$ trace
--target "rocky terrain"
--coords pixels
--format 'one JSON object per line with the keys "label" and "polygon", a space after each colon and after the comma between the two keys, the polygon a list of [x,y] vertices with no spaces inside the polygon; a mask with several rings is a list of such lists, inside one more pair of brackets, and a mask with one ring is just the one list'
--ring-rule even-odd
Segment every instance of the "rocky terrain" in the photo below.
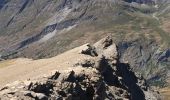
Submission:
{"label": "rocky terrain", "polygon": [[[70,65],[70,69],[68,68],[65,70],[57,70],[57,67],[56,68],[57,71],[53,71],[53,73],[43,76],[38,77],[37,79],[31,80],[21,81],[17,81],[11,84],[5,85],[0,91],[0,99],[5,100],[107,100],[105,99],[114,100],[157,100],[161,99],[158,91],[154,91],[147,84],[145,79],[140,75],[132,71],[131,66],[127,63],[120,63],[116,46],[113,41],[110,37],[106,37],[93,45],[87,44],[83,48],[81,47],[80,51],[75,53],[82,55],[86,55],[88,56],[72,65]],[[87,57],[90,56],[90,59]]]}
{"label": "rocky terrain", "polygon": [[[132,71],[139,73],[145,79],[149,86],[154,86],[165,89],[165,91],[169,91],[170,83],[170,33],[170,0],[0,0],[0,72],[0,78],[1,86],[7,83],[18,79],[20,80],[31,77],[37,73],[41,75],[50,69],[55,69],[55,64],[58,65],[65,60],[69,60],[70,65],[72,65],[71,61],[75,61],[77,57],[82,59],[82,55],[77,55],[74,50],[70,55],[76,54],[75,55],[66,57],[66,59],[62,58],[62,53],[75,47],[88,43],[94,43],[101,39],[107,35],[111,35],[114,43],[117,45],[118,58],[120,63],[128,63],[131,67]],[[69,64],[66,64],[58,69],[65,70]],[[7,77],[5,73],[10,73]],[[36,71],[33,69],[40,70],[42,71]],[[170,92],[166,92],[163,94],[167,94]],[[15,76],[19,75],[19,77]]]}

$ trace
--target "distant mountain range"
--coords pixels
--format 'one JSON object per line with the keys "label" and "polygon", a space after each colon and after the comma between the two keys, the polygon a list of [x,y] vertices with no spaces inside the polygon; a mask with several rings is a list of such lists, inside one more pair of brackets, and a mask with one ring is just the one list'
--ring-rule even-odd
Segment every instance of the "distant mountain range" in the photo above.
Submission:
{"label": "distant mountain range", "polygon": [[170,2],[170,0],[123,0],[130,3],[134,2],[142,4],[157,4]]}

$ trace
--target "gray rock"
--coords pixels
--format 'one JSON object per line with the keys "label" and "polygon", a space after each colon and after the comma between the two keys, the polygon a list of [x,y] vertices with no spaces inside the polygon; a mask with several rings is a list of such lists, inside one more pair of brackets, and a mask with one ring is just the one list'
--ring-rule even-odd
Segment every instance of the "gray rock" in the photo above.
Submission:
{"label": "gray rock", "polygon": [[47,96],[41,93],[36,93],[36,98],[39,100],[48,100]]}
{"label": "gray rock", "polygon": [[98,55],[94,46],[92,46],[89,44],[87,44],[87,48],[83,48],[85,49],[80,52],[83,54],[84,54],[92,56],[98,56]]}
{"label": "gray rock", "polygon": [[[112,100],[116,99],[123,100],[155,100],[158,98],[153,94],[156,92],[151,91],[148,87],[144,78],[140,75],[138,75],[132,71],[128,63],[120,63],[118,56],[117,49],[115,44],[111,42],[110,38],[106,37],[108,38],[103,39],[95,44],[95,49],[89,46],[82,54],[87,54],[92,56],[91,59],[84,60],[84,62],[79,62],[78,67],[75,65],[72,71],[64,72],[57,71],[53,74],[47,77],[43,77],[32,81],[22,83],[26,84],[21,84],[22,82],[18,82],[14,84],[9,85],[7,88],[5,87],[0,90],[0,99],[8,99],[17,97],[17,99],[30,100],[49,100],[53,99],[58,100]],[[97,51],[98,56],[92,55]]]}

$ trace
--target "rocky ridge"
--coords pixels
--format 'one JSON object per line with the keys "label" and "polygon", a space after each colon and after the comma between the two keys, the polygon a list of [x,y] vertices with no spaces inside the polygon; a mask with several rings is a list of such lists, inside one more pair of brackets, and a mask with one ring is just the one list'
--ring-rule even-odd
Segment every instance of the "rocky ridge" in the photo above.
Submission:
{"label": "rocky ridge", "polygon": [[0,89],[0,99],[5,100],[104,100],[108,99],[111,100],[156,100],[160,99],[158,92],[153,91],[147,84],[144,78],[140,75],[132,71],[129,64],[125,63],[120,63],[118,55],[117,48],[113,41],[110,37],[106,37],[93,45],[87,44],[88,45],[79,52],[79,54],[91,56],[91,59],[85,59],[82,61],[77,62],[71,67],[66,70],[61,70],[55,71],[51,74],[44,76],[38,78],[34,80],[18,81],[7,85]]}
{"label": "rocky ridge", "polygon": [[[65,51],[89,42],[94,43],[105,36],[105,33],[110,33],[113,35],[114,41],[118,46],[119,52],[121,56],[122,62],[127,61],[132,66],[134,70],[140,72],[151,85],[163,87],[168,85],[167,80],[168,82],[170,76],[169,73],[170,58],[169,47],[170,42],[169,31],[169,13],[169,0],[42,0],[0,0],[0,61],[10,59],[23,57],[27,58],[36,59],[41,59],[53,57]],[[151,5],[150,6],[150,2],[156,2],[156,4]]]}

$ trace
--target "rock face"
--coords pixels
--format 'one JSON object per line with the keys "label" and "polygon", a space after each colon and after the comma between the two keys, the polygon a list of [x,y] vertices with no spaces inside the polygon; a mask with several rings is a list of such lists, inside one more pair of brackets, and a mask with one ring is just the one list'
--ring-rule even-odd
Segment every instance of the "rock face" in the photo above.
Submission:
{"label": "rock face", "polygon": [[[135,71],[142,73],[142,74],[148,82],[151,85],[160,86],[164,86],[164,84],[168,84],[166,82],[167,77],[166,74],[169,73],[169,70],[165,69],[167,68],[162,66],[169,66],[170,64],[168,59],[170,58],[169,53],[169,49],[161,50],[162,49],[153,42],[151,41],[146,42],[143,40],[138,40],[135,42],[126,42],[118,44],[118,50],[121,63],[122,62],[127,62],[132,66]],[[148,69],[151,68],[152,68],[152,71]],[[166,64],[164,65],[162,64],[166,62]],[[151,48],[153,49],[150,49]]]}
{"label": "rock face", "polygon": [[92,45],[88,44],[86,48],[82,49],[81,54],[84,55],[92,56],[92,59],[85,59],[84,61],[75,63],[70,69],[63,71],[56,71],[52,74],[45,77],[41,77],[35,80],[20,81],[7,85],[0,90],[0,99],[5,100],[158,100],[159,95],[150,89],[145,81],[145,79],[139,75],[133,72],[128,64],[119,62],[118,54],[116,46],[112,41],[111,37],[107,37]]}
{"label": "rock face", "polygon": [[[168,33],[170,33],[168,24],[170,17],[169,18],[170,9],[169,4],[170,0],[0,0],[0,56],[1,54],[0,60],[6,59],[10,59],[14,58],[23,57],[35,59],[47,58],[55,56],[65,51],[70,49],[81,45],[88,42],[90,43],[94,43],[105,36],[105,33],[109,33],[113,35],[114,41],[116,43],[118,43],[119,50],[122,59],[126,60],[137,71],[141,72],[150,83],[154,83],[153,85],[161,86],[165,86],[167,79],[165,76],[170,77],[168,73],[169,73],[170,57],[164,55],[170,48],[169,43],[170,45],[169,39],[170,37]],[[93,56],[97,56],[93,47],[88,50],[82,53],[88,53]],[[152,5],[149,4],[153,2],[157,2],[156,4]],[[107,47],[110,42],[108,41]],[[138,2],[136,3],[130,3],[132,2]],[[89,52],[92,48],[93,50]],[[148,5],[144,5],[147,3]]]}

